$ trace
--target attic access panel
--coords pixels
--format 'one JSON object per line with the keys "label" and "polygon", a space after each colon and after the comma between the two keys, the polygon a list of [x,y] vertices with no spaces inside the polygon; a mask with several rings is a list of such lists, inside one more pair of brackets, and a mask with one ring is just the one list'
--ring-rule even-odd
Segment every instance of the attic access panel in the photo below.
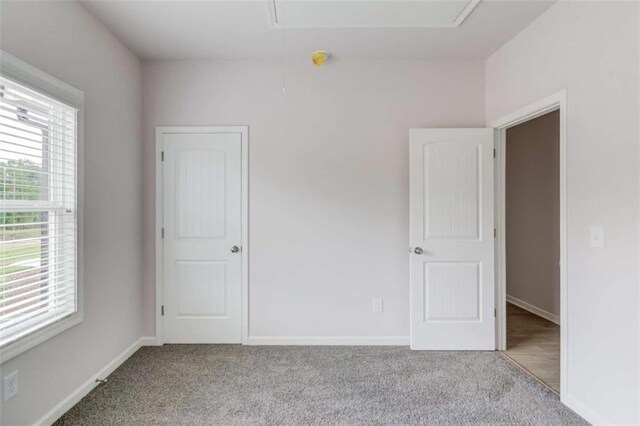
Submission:
{"label": "attic access panel", "polygon": [[267,0],[267,8],[270,27],[280,29],[283,25],[287,28],[373,28],[379,27],[396,28],[455,28],[460,26],[481,0],[325,0]]}

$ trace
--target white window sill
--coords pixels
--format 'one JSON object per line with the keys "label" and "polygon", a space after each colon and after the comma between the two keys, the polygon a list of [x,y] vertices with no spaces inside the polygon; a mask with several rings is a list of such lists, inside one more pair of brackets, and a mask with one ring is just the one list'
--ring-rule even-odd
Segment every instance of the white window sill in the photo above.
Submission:
{"label": "white window sill", "polygon": [[81,313],[77,312],[61,320],[56,321],[35,332],[23,337],[12,343],[0,349],[0,365],[39,344],[53,337],[82,322],[83,318]]}

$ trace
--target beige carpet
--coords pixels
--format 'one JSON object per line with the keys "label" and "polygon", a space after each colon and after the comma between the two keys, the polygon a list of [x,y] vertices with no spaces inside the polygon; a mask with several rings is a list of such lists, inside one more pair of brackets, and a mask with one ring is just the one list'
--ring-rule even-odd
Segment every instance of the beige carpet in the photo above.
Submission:
{"label": "beige carpet", "polygon": [[382,425],[390,424],[417,425],[499,424],[506,425],[579,425],[587,423],[559,402],[557,396],[495,352],[436,352],[412,351],[405,347],[257,347],[233,345],[168,345],[142,348],[110,376],[107,383],[98,387],[59,420],[58,425]]}

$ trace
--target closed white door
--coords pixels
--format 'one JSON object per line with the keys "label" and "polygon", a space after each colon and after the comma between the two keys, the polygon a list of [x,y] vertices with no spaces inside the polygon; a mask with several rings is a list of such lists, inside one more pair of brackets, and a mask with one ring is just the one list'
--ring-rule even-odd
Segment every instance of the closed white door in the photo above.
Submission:
{"label": "closed white door", "polygon": [[241,240],[242,230],[241,133],[164,133],[162,137],[163,163],[163,306],[164,343],[241,343],[241,277],[242,271]]}
{"label": "closed white door", "polygon": [[437,350],[495,350],[494,287],[493,148],[493,129],[477,129],[411,129],[410,134],[410,188],[411,348]]}

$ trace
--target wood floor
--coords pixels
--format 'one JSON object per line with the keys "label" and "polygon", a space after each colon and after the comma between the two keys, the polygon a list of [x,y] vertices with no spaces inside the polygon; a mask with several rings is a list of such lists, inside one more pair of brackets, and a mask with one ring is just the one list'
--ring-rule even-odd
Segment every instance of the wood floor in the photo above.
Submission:
{"label": "wood floor", "polygon": [[507,349],[504,353],[523,368],[527,370],[558,393],[560,389],[560,327],[553,323],[507,302]]}

